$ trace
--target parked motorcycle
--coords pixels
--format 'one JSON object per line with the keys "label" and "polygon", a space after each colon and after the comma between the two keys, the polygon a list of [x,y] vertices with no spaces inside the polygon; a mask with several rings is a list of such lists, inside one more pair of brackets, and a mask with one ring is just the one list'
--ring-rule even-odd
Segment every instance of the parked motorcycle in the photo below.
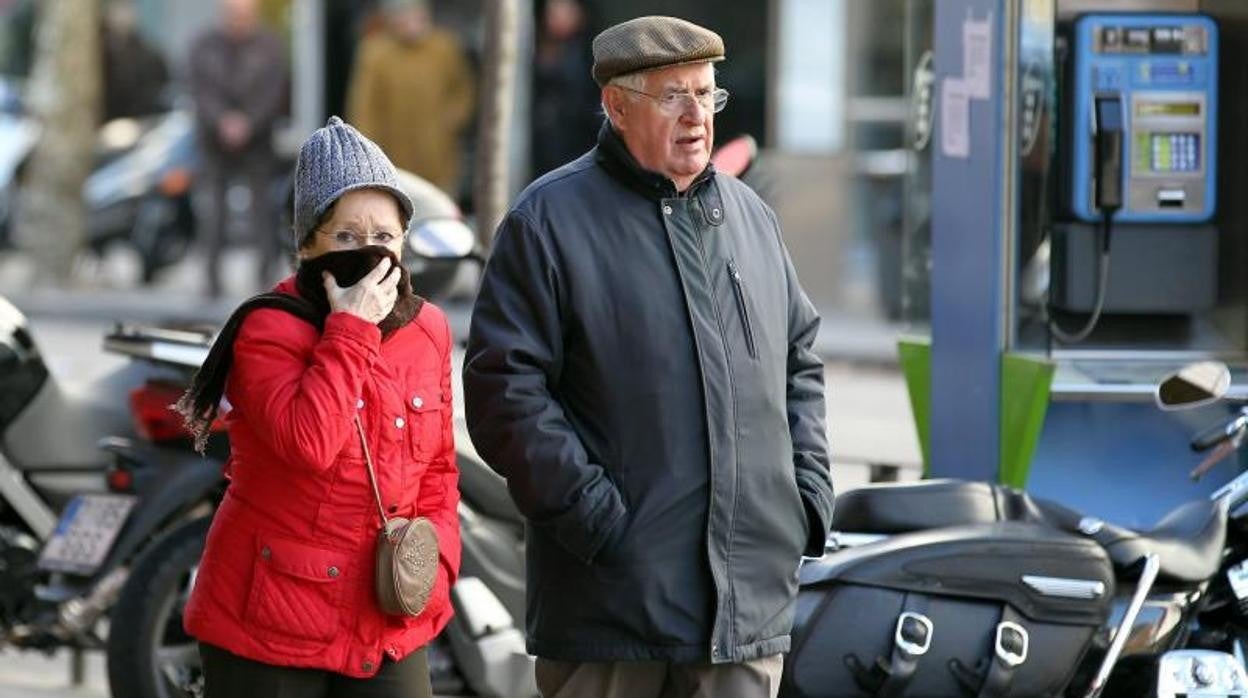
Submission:
{"label": "parked motorcycle", "polygon": [[[829,553],[802,565],[793,650],[786,663],[782,696],[1205,696],[1248,695],[1244,658],[1248,613],[1248,524],[1248,473],[1241,474],[1208,498],[1182,505],[1148,531],[1131,531],[1009,488],[982,483],[943,481],[865,487],[839,496]],[[1163,409],[1206,403],[1227,390],[1229,374],[1223,365],[1195,365],[1166,379],[1157,392]],[[1194,449],[1218,448],[1224,456],[1238,447],[1248,429],[1248,410],[1194,440]]]}
{"label": "parked motorcycle", "polygon": [[195,240],[195,222],[191,191],[198,156],[194,139],[193,117],[186,111],[176,110],[143,120],[117,119],[101,128],[95,167],[84,183],[83,198],[87,213],[87,243],[89,252],[102,257],[112,245],[123,244],[136,252],[141,260],[141,277],[144,284],[150,283],[160,271],[182,260]]}
{"label": "parked motorcycle", "polygon": [[[183,259],[194,239],[195,227],[190,191],[196,160],[193,119],[188,112],[175,110],[148,118],[117,118],[101,126],[93,155],[94,167],[83,186],[83,202],[86,209],[86,249],[98,258],[119,243],[139,254],[143,283],[150,283],[159,271]],[[12,228],[16,215],[19,175],[35,148],[40,132],[40,125],[24,111],[20,85],[0,77],[0,248],[12,246]]]}
{"label": "parked motorcycle", "polygon": [[96,447],[99,439],[111,434],[133,435],[131,415],[119,395],[162,374],[161,368],[147,362],[132,362],[87,385],[64,384],[50,373],[22,312],[0,297],[0,644],[24,649],[101,648],[105,639],[98,622],[106,615],[126,578],[128,566],[143,545],[143,539],[121,535],[118,519],[135,506],[136,496],[124,474],[109,470],[109,458]]}

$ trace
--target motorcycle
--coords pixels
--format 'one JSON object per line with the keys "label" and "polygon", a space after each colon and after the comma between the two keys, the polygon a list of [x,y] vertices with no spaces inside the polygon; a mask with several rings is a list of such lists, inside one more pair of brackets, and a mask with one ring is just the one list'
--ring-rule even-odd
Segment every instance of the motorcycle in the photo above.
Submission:
{"label": "motorcycle", "polygon": [[[1243,646],[1248,634],[1248,472],[1240,474],[1209,497],[1182,505],[1148,531],[1131,531],[1004,486],[945,480],[864,487],[839,496],[828,554],[802,564],[792,651],[786,663],[781,696],[1185,696],[1248,695]],[[1165,379],[1156,392],[1163,410],[1209,403],[1227,390],[1230,373],[1219,364],[1195,364]],[[1239,447],[1248,431],[1248,408],[1232,419],[1194,439],[1194,450],[1217,449],[1192,475],[1198,476]]]}
{"label": "motorcycle", "polygon": [[98,448],[98,440],[112,434],[133,435],[131,413],[114,397],[163,374],[158,365],[134,361],[86,385],[65,384],[51,374],[23,313],[0,297],[0,644],[23,649],[99,649],[106,640],[101,624],[126,577],[129,565],[142,547],[142,539],[120,536],[119,522],[137,502],[124,474],[110,470],[110,460]]}
{"label": "motorcycle", "polygon": [[[93,169],[83,185],[83,202],[86,209],[86,251],[100,258],[119,243],[129,247],[140,257],[142,282],[150,283],[159,271],[183,259],[194,240],[195,224],[191,200],[191,186],[196,160],[193,119],[186,111],[176,110],[144,118],[118,118],[101,126],[93,154]],[[24,111],[20,85],[0,77],[0,247],[13,247],[12,228],[16,213],[19,174],[36,146],[41,129],[38,123]]]}
{"label": "motorcycle", "polygon": [[87,213],[87,250],[96,257],[103,257],[113,245],[122,244],[132,249],[140,258],[142,283],[151,283],[160,271],[182,260],[194,242],[196,231],[191,189],[197,160],[193,119],[189,112],[175,110],[141,120],[126,118],[112,121],[102,127],[97,146],[95,167],[83,185],[83,198]]}

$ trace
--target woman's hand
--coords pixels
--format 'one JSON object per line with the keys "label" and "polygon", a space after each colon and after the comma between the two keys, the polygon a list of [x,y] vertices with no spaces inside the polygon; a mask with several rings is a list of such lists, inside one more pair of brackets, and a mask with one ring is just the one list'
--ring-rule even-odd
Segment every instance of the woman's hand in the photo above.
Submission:
{"label": "woman's hand", "polygon": [[339,286],[335,278],[328,272],[323,272],[323,278],[331,312],[345,312],[356,316],[370,323],[377,324],[387,317],[393,308],[397,299],[397,288],[401,275],[391,260],[387,258],[380,261],[377,266],[355,284],[345,288]]}

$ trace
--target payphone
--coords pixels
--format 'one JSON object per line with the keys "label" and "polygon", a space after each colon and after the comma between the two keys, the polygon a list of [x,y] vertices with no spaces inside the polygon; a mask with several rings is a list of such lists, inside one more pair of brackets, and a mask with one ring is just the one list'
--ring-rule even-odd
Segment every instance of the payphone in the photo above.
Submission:
{"label": "payphone", "polygon": [[1211,219],[1215,208],[1217,148],[1217,26],[1205,16],[1096,14],[1082,16],[1075,24],[1073,49],[1071,159],[1071,211],[1079,220],[1094,222],[1102,218],[1093,201],[1097,102],[1121,101],[1124,152],[1121,165],[1122,207],[1114,216],[1115,223],[1157,223],[1202,222]]}
{"label": "payphone", "polygon": [[[1091,320],[1073,341],[1085,339],[1101,313],[1187,314],[1212,307],[1216,299],[1217,233],[1211,222],[1216,210],[1218,86],[1218,26],[1205,15],[1100,13],[1080,16],[1068,32],[1069,62],[1062,98],[1065,105],[1061,160],[1065,165],[1059,182],[1065,215],[1053,228],[1051,307],[1070,312],[1091,313]],[[1072,338],[1051,324],[1054,335],[1068,343]]]}

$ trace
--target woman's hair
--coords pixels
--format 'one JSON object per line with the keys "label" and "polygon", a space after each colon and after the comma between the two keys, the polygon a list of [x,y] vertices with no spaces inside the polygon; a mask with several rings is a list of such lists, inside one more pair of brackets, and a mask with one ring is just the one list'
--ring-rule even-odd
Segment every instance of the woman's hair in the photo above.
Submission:
{"label": "woman's hair", "polygon": [[[305,236],[300,240],[297,246],[297,251],[305,248],[311,245],[313,238],[329,218],[331,218],[338,201],[337,198],[326,207],[326,208],[316,220]],[[296,255],[296,266],[298,266],[300,261],[298,255]]]}

